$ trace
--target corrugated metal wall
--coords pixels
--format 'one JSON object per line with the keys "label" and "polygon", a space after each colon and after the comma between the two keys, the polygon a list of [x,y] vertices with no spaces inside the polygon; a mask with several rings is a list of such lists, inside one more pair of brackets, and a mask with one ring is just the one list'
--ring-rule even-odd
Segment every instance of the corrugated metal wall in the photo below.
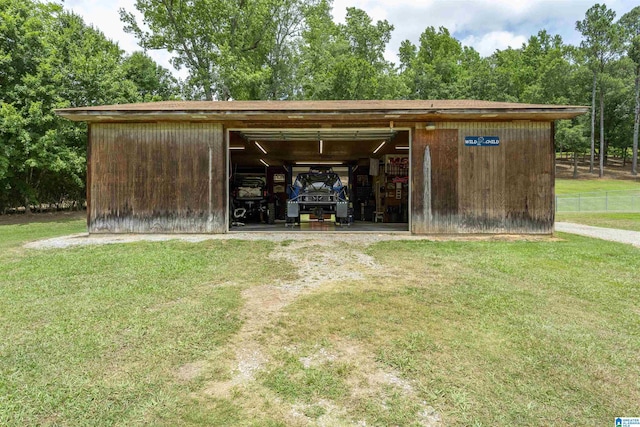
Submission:
{"label": "corrugated metal wall", "polygon": [[[413,184],[412,207],[412,232],[420,234],[431,233],[508,233],[547,234],[553,231],[554,212],[553,205],[554,171],[552,124],[548,122],[526,122],[498,122],[438,123],[436,130],[416,129],[412,143],[412,180]],[[500,146],[476,147],[465,146],[465,136],[499,136]]]}
{"label": "corrugated metal wall", "polygon": [[223,128],[221,124],[175,122],[171,123],[134,123],[92,124],[89,131],[88,210],[89,232],[136,233],[221,233],[226,232],[225,170],[225,152]]}

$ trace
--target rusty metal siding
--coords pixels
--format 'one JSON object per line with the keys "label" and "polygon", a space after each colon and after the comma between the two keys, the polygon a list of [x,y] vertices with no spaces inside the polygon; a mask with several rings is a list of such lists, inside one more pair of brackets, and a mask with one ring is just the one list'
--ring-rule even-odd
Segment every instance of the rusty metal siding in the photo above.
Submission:
{"label": "rusty metal siding", "polygon": [[[505,233],[548,234],[553,232],[554,213],[553,209],[554,169],[552,122],[452,122],[438,123],[437,130],[416,129],[412,144],[412,182],[413,186],[412,205],[412,232],[419,234],[434,233]],[[490,147],[469,147],[464,144],[465,136],[499,136],[501,145]],[[428,165],[423,161],[426,146],[432,159]],[[425,191],[425,184],[430,182],[431,188]]]}
{"label": "rusty metal siding", "polygon": [[225,166],[225,151],[222,124],[194,123],[144,123],[92,124],[90,130],[90,149],[88,190],[89,198],[89,232],[136,233],[219,233],[226,232],[226,206],[224,194]]}

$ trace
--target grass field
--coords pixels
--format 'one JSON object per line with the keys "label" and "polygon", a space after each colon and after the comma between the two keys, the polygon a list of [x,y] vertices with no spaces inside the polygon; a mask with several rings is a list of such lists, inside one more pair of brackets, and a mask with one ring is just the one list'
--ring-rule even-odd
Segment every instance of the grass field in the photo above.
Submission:
{"label": "grass field", "polygon": [[640,231],[640,213],[592,213],[587,212],[583,213],[556,213],[556,221],[569,222],[607,228],[614,228],[635,231]]}
{"label": "grass field", "polygon": [[[556,194],[560,196],[556,221],[563,221],[595,226],[640,231],[640,213],[636,211],[640,209],[640,182],[626,180],[604,179],[581,180],[565,179],[556,179]],[[568,199],[561,197],[582,194],[580,202],[576,197]],[[630,212],[605,212],[606,208],[613,210],[632,211]],[[578,211],[580,206],[583,211]],[[606,192],[610,192],[605,197]]]}
{"label": "grass field", "polygon": [[556,179],[555,186],[556,195],[563,195],[579,193],[617,191],[640,191],[640,182],[627,180],[611,179],[606,178],[604,179]]}
{"label": "grass field", "polygon": [[86,220],[82,219],[59,219],[52,221],[38,221],[38,216],[34,216],[34,222],[23,222],[16,224],[4,224],[0,223],[0,251],[15,247],[26,241],[56,236],[86,232]]}
{"label": "grass field", "polygon": [[239,425],[248,426],[359,425],[535,426],[546,425],[611,425],[615,416],[637,416],[640,393],[639,251],[634,247],[567,235],[550,240],[442,242],[416,241],[381,242],[366,246],[355,243],[238,241],[139,243],[37,251],[23,249],[19,242],[82,229],[81,224],[70,222],[49,229],[40,225],[0,226],[0,395],[0,426],[47,425]]}

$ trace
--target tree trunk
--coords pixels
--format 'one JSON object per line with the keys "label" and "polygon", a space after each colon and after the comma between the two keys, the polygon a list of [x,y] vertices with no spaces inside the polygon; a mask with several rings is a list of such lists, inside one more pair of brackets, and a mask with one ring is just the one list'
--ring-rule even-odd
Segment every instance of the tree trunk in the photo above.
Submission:
{"label": "tree trunk", "polygon": [[640,122],[640,68],[636,69],[635,88],[635,106],[634,129],[633,137],[632,156],[632,175],[637,175],[638,148],[638,141]]}
{"label": "tree trunk", "polygon": [[574,151],[573,156],[573,178],[576,179],[578,174],[578,155],[577,151]]}
{"label": "tree trunk", "polygon": [[589,172],[594,174],[594,164],[595,142],[595,131],[596,109],[596,96],[597,76],[597,72],[594,68],[592,95],[591,118],[591,140],[590,163]]}
{"label": "tree trunk", "polygon": [[600,144],[599,167],[599,177],[602,178],[604,174],[604,159],[605,155],[604,138],[604,96],[602,88],[600,94]]}

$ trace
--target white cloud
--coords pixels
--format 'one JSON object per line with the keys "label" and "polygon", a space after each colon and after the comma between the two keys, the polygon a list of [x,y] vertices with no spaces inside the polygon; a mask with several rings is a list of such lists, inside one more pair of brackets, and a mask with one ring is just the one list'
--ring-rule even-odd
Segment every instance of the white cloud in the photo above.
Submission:
{"label": "white cloud", "polygon": [[497,50],[502,50],[510,47],[515,49],[520,48],[527,40],[529,38],[523,35],[518,35],[505,31],[492,31],[494,32],[486,33],[479,37],[472,35],[460,40],[463,45],[472,46],[483,56],[489,56]]}
{"label": "white cloud", "polygon": [[[135,0],[118,0],[114,2],[101,2],[90,0],[66,0],[63,6],[68,9],[83,17],[86,24],[92,25],[102,31],[106,37],[117,43],[125,52],[130,53],[144,50],[139,45],[136,38],[133,35],[125,33],[123,29],[124,25],[120,20],[119,12],[120,8],[133,13],[138,17],[139,22],[142,22],[141,16],[134,6]],[[151,50],[147,52],[157,63],[173,72],[174,75],[183,79],[189,75],[186,69],[177,70],[170,64],[171,54],[165,50]]]}

